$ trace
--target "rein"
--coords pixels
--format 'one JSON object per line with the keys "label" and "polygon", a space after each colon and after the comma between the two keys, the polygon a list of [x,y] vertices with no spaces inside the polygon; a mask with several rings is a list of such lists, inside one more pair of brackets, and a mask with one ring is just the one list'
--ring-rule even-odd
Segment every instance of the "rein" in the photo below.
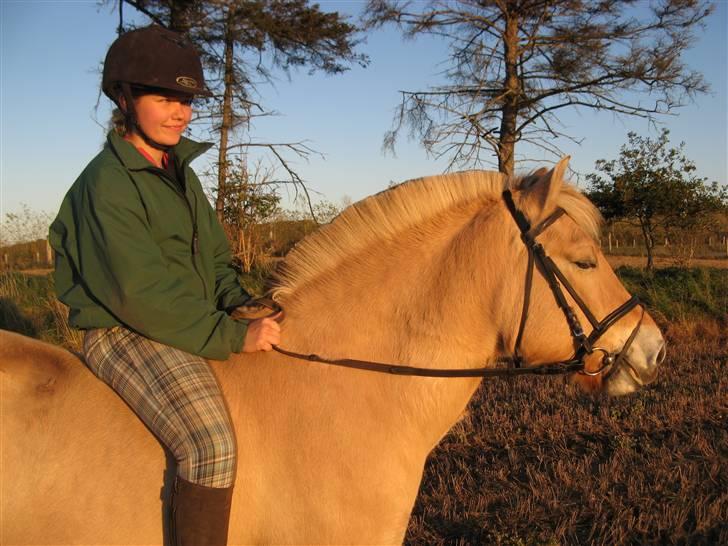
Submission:
{"label": "rein", "polygon": [[444,369],[415,367],[406,365],[392,364],[352,359],[327,359],[315,354],[304,354],[286,350],[274,345],[272,349],[284,355],[301,360],[395,375],[408,376],[454,378],[459,377],[510,377],[522,375],[556,375],[581,371],[584,366],[581,361],[573,360],[548,363],[536,366],[505,368]]}
{"label": "rein", "polygon": [[[565,213],[560,207],[533,229],[524,214],[516,208],[510,190],[505,190],[502,195],[508,209],[521,232],[521,238],[528,249],[528,262],[525,285],[525,291],[520,323],[512,356],[503,356],[495,359],[495,364],[504,364],[509,367],[494,368],[490,367],[458,369],[426,368],[346,358],[340,359],[328,359],[315,354],[303,354],[274,345],[272,349],[283,355],[300,360],[400,376],[439,377],[443,378],[472,377],[511,377],[523,375],[557,375],[577,372],[585,375],[596,376],[606,372],[605,377],[609,377],[623,362],[624,356],[634,340],[641,326],[644,315],[644,308],[637,297],[633,296],[606,316],[602,321],[598,321],[566,278],[535,238]],[[570,359],[536,365],[527,365],[521,356],[521,342],[528,316],[535,263],[539,267],[567,321],[575,347],[574,355]],[[619,353],[614,353],[594,345],[607,330],[639,304],[643,314]],[[569,293],[592,325],[592,333],[586,335],[575,312],[569,305],[561,286]],[[584,360],[586,356],[596,352],[603,353],[602,365],[597,371],[586,371]],[[261,298],[257,303],[278,313],[283,309],[270,298]]]}

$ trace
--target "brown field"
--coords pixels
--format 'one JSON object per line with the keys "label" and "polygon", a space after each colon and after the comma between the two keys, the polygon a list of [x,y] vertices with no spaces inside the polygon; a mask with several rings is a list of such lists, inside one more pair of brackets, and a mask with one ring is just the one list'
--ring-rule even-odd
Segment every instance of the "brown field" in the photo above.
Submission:
{"label": "brown field", "polygon": [[526,378],[485,381],[469,406],[467,413],[429,458],[406,540],[406,545],[453,545],[488,544],[521,545],[728,544],[728,338],[720,330],[688,331],[668,331],[668,354],[659,381],[636,394],[616,399],[587,397],[560,378]]}

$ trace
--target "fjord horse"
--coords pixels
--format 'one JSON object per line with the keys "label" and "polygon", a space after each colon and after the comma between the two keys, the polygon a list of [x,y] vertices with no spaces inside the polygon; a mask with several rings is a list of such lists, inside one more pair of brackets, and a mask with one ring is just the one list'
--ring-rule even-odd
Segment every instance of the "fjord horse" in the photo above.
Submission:
{"label": "fjord horse", "polygon": [[[598,247],[599,214],[589,202],[563,180],[565,159],[552,170],[512,181],[495,172],[471,171],[410,181],[351,206],[334,221],[300,243],[287,257],[272,296],[285,310],[282,346],[298,352],[438,368],[475,368],[489,365],[496,357],[512,353],[520,323],[528,254],[518,229],[500,194],[510,186],[517,206],[534,225],[560,207],[566,212],[539,236],[539,241],[596,317],[603,317],[629,298]],[[481,379],[401,377],[304,362],[276,353],[259,353],[211,363],[227,399],[236,428],[239,458],[229,537],[230,544],[398,544],[403,540],[427,455],[459,418]],[[16,334],[0,334],[2,469],[0,543],[7,544],[162,544],[165,452],[122,401],[69,352]],[[589,389],[624,395],[653,380],[664,349],[662,335],[646,313],[638,330],[640,310],[635,307],[614,323],[598,342],[617,354],[632,333],[636,333],[620,367],[598,376],[574,375]],[[569,328],[540,269],[536,269],[531,290],[531,303],[520,346],[524,360],[534,364],[568,358],[575,352]],[[601,367],[597,354],[585,358],[586,370]]]}

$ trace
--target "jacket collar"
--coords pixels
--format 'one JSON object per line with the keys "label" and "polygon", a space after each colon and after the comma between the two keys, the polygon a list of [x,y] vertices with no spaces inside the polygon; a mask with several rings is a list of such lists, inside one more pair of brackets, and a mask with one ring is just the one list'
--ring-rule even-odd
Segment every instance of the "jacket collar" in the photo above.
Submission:
{"label": "jacket collar", "polygon": [[[142,156],[136,149],[134,145],[124,139],[113,130],[108,135],[107,140],[107,144],[112,150],[126,168],[130,170],[139,170],[148,169],[150,165],[149,161]],[[172,148],[177,162],[181,165],[187,164],[211,148],[213,143],[202,143],[181,137],[180,142]]]}

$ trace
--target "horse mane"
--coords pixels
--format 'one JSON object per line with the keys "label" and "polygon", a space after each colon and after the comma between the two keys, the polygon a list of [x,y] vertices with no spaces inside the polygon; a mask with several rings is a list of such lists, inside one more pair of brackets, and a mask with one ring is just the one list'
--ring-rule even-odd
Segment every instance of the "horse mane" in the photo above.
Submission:
{"label": "horse mane", "polygon": [[[330,270],[346,258],[378,242],[394,238],[409,228],[459,205],[477,200],[500,199],[501,193],[508,188],[518,190],[527,187],[534,179],[534,174],[510,178],[497,171],[471,170],[409,180],[357,202],[344,210],[330,223],[323,226],[300,242],[289,252],[274,278],[273,298],[292,293],[299,287],[320,275],[322,271]],[[558,203],[577,224],[594,238],[598,239],[602,221],[599,212],[580,192],[564,183]]]}

